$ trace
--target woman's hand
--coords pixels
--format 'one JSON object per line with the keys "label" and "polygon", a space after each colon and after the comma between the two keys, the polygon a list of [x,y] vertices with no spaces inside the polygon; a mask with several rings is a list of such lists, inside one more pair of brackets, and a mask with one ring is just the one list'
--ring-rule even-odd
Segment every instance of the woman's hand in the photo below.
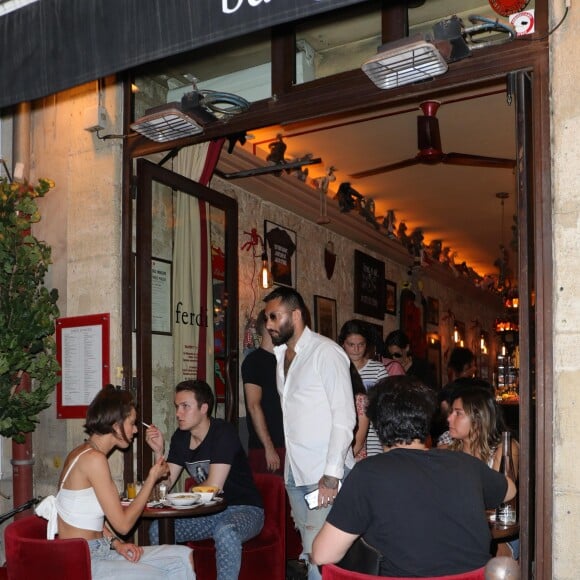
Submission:
{"label": "woman's hand", "polygon": [[116,552],[123,556],[127,560],[131,562],[138,562],[140,558],[143,553],[143,548],[132,543],[124,543],[119,540],[115,540],[113,546]]}
{"label": "woman's hand", "polygon": [[169,466],[162,454],[151,468],[149,472],[149,476],[153,478],[154,482],[167,478],[170,474]]}
{"label": "woman's hand", "polygon": [[164,452],[164,440],[163,435],[159,429],[155,426],[151,425],[146,431],[145,439],[147,443],[157,456],[163,456]]}

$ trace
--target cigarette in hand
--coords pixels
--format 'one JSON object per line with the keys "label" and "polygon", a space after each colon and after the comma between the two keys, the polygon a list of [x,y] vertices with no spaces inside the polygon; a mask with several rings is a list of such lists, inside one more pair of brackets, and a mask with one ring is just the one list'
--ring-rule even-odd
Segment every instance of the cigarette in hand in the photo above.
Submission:
{"label": "cigarette in hand", "polygon": [[142,424],[147,428],[150,428],[151,426],[151,425],[143,421],[142,420]]}

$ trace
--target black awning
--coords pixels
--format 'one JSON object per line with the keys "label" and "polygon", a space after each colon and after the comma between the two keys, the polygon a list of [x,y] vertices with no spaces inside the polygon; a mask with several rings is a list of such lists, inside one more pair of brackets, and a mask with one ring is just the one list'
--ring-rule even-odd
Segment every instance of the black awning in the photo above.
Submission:
{"label": "black awning", "polygon": [[32,100],[145,63],[254,31],[365,1],[361,0],[39,0],[0,17],[0,108],[24,101]]}

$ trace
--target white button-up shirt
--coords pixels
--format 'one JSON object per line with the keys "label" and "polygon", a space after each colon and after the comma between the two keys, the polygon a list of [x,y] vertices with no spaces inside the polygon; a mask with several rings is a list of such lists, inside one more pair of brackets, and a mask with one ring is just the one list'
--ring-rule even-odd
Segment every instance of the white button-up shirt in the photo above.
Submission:
{"label": "white button-up shirt", "polygon": [[344,350],[331,340],[305,328],[295,347],[295,355],[285,379],[284,374],[284,362],[287,344],[274,347],[277,363],[277,384],[281,399],[286,447],[286,480],[290,466],[296,485],[307,485],[317,483],[324,474],[342,479],[345,465],[350,468],[355,464],[351,448],[356,418],[353,393],[349,369],[350,362]]}

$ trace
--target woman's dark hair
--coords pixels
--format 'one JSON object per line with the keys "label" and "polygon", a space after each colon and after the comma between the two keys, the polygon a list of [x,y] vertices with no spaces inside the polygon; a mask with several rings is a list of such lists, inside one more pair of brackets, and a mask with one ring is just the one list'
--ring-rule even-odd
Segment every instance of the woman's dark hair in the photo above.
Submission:
{"label": "woman's dark hair", "polygon": [[388,351],[388,346],[396,346],[402,349],[406,348],[410,343],[409,339],[403,331],[399,330],[394,330],[388,334],[385,340],[385,351]]}
{"label": "woman's dark hair", "polygon": [[176,392],[188,391],[193,393],[199,408],[205,403],[208,407],[207,416],[211,416],[215,402],[215,398],[211,388],[205,381],[197,380],[188,380],[178,383],[175,389]]}
{"label": "woman's dark hair", "polygon": [[[110,384],[107,385],[97,394],[88,407],[84,429],[89,436],[95,434],[103,435],[111,433],[114,433],[114,426],[122,424],[136,406],[132,395],[130,391],[119,388]],[[122,432],[123,438],[127,441],[124,432]]]}
{"label": "woman's dark hair", "polygon": [[354,364],[351,362],[349,367],[352,387],[353,391],[353,395],[356,399],[356,394],[366,394],[366,389],[359,373]]}
{"label": "woman's dark hair", "polygon": [[355,334],[362,336],[365,340],[368,348],[371,341],[372,343],[368,325],[365,321],[357,319],[351,319],[342,325],[338,338],[338,342],[341,347],[349,336]]}
{"label": "woman's dark hair", "polygon": [[389,447],[399,444],[409,444],[416,440],[424,442],[430,434],[430,427],[436,404],[434,391],[414,377],[402,375],[384,378],[368,391],[369,401],[366,413],[373,425],[382,444]]}

